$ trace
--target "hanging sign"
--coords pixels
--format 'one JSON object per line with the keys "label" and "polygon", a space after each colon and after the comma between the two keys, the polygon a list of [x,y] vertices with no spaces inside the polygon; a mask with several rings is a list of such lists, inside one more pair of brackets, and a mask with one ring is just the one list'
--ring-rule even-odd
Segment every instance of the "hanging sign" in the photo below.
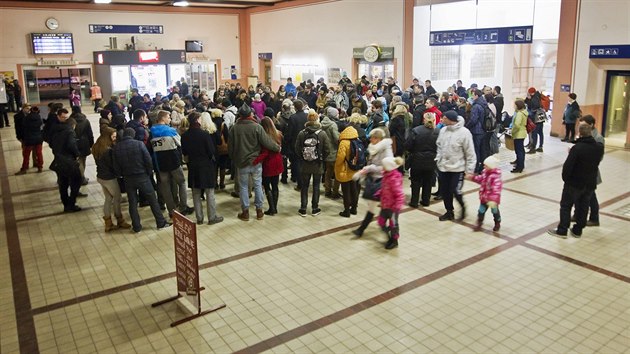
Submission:
{"label": "hanging sign", "polygon": [[532,43],[533,37],[533,26],[520,26],[516,27],[489,28],[477,29],[468,29],[445,31],[431,31],[429,45],[432,46],[445,46],[475,44],[521,44]]}
{"label": "hanging sign", "polygon": [[589,58],[630,58],[630,45],[591,45],[589,53]]}
{"label": "hanging sign", "polygon": [[89,24],[89,33],[114,33],[121,34],[125,33],[132,34],[163,34],[164,30],[162,25],[118,25],[96,24]]}

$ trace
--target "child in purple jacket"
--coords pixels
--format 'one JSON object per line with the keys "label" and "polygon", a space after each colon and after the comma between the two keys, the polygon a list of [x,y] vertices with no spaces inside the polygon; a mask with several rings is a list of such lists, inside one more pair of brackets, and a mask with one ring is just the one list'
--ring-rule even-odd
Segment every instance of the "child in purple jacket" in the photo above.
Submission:
{"label": "child in purple jacket", "polygon": [[494,217],[494,224],[493,231],[497,232],[500,228],[501,218],[499,208],[502,186],[501,171],[499,167],[499,160],[494,156],[489,156],[484,161],[484,169],[480,174],[469,176],[469,179],[479,184],[480,184],[479,196],[480,200],[480,204],[478,212],[478,217],[477,224],[473,231],[480,231],[482,226],[485,214],[489,207]]}
{"label": "child in purple jacket", "polygon": [[[399,231],[399,227],[398,218],[405,201],[405,196],[403,190],[402,174],[396,169],[404,163],[402,157],[387,157],[382,160],[383,173],[383,177],[381,181],[381,189],[375,194],[380,196],[381,210],[377,220],[378,224],[389,238],[385,246],[386,249],[392,249],[398,247]],[[389,226],[386,225],[389,220]]]}

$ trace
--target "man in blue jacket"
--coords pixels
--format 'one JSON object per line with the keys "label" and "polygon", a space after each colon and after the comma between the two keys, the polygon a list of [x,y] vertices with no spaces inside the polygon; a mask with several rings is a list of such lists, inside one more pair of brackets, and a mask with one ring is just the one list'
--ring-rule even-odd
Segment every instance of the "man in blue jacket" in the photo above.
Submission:
{"label": "man in blue jacket", "polygon": [[287,82],[285,86],[285,90],[287,94],[292,93],[295,98],[297,94],[296,86],[293,84],[292,79],[291,77],[287,78]]}
{"label": "man in blue jacket", "polygon": [[470,119],[466,122],[465,127],[472,133],[474,148],[477,160],[475,172],[479,173],[483,167],[483,159],[482,153],[484,150],[482,144],[484,136],[483,121],[485,117],[485,112],[487,107],[487,103],[483,95],[482,91],[478,89],[473,89],[471,95],[473,102]]}

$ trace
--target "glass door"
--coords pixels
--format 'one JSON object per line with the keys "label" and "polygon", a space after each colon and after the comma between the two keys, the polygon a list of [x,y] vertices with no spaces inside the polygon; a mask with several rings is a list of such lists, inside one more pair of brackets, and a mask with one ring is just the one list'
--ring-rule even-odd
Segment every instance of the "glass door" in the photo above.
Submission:
{"label": "glass door", "polygon": [[91,79],[91,69],[78,67],[62,67],[58,68],[48,67],[25,67],[23,70],[25,80],[24,87],[26,92],[27,102],[34,104],[45,104],[52,101],[58,102],[69,103],[69,94],[71,88],[78,91],[84,104],[90,104],[89,95],[89,82]]}
{"label": "glass door", "polygon": [[216,63],[212,62],[195,62],[187,64],[186,72],[186,79],[190,87],[204,91],[204,90],[211,94],[216,90]]}
{"label": "glass door", "polygon": [[606,138],[606,143],[611,145],[623,147],[627,140],[628,123],[630,119],[630,72],[609,72],[607,78],[606,99],[606,103],[602,133]]}

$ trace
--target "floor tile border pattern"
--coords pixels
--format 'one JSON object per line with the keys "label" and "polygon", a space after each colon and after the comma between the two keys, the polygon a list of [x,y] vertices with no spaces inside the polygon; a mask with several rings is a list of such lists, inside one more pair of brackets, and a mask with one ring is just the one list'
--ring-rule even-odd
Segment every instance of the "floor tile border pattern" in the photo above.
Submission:
{"label": "floor tile border pattern", "polygon": [[10,191],[10,186],[4,151],[2,147],[2,142],[0,137],[0,189],[2,192],[2,202],[4,215],[7,244],[7,250],[9,254],[10,270],[12,283],[15,317],[17,328],[18,340],[21,353],[39,353],[36,331],[31,306],[25,270],[22,256],[14,207]]}

